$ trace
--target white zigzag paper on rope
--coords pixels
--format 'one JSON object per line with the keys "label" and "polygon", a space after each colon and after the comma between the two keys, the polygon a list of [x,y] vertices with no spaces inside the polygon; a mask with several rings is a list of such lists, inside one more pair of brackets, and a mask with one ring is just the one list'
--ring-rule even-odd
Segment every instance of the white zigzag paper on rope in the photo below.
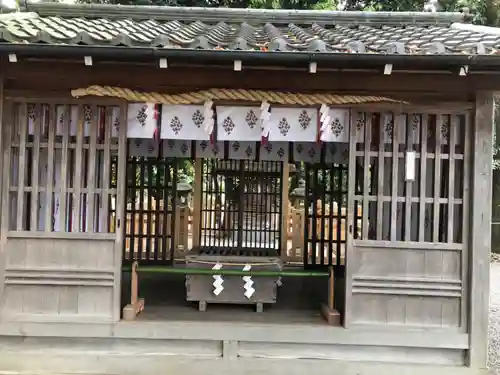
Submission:
{"label": "white zigzag paper on rope", "polygon": [[[223,283],[224,281],[221,275],[213,275],[214,282],[212,284],[214,288],[213,293],[213,294],[217,296],[224,290]],[[211,268],[214,270],[220,270],[222,267],[222,265],[218,263]]]}
{"label": "white zigzag paper on rope", "polygon": [[[244,286],[245,291],[244,294],[247,299],[250,299],[255,292],[255,290],[253,287],[254,281],[253,281],[251,276],[243,276],[242,278],[245,283]],[[243,271],[250,271],[252,266],[248,264],[244,266]]]}

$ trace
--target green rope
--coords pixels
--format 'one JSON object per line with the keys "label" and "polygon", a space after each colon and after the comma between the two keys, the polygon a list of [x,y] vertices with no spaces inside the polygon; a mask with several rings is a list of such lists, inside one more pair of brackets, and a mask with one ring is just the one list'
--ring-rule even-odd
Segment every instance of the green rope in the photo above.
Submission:
{"label": "green rope", "polygon": [[[153,266],[140,266],[136,269],[138,273],[162,273],[175,274],[198,275],[210,275],[233,276],[280,277],[324,277],[329,276],[329,272],[313,271],[258,271],[250,270],[250,271],[223,269],[215,270],[211,269],[193,268],[186,268],[178,267],[180,268]],[[124,271],[129,272],[131,271],[131,267],[129,266],[123,268]]]}

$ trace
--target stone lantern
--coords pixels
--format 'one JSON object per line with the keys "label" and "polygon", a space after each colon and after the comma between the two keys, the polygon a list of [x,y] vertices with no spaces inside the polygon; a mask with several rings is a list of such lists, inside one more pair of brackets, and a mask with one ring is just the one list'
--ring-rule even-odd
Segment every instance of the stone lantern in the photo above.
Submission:
{"label": "stone lantern", "polygon": [[179,180],[177,183],[177,205],[180,206],[186,206],[188,201],[189,194],[191,193],[193,189],[192,185],[188,183],[185,177],[186,176],[180,176]]}
{"label": "stone lantern", "polygon": [[292,205],[295,209],[304,209],[305,198],[306,194],[305,181],[302,179],[300,179],[296,188],[292,190],[291,194],[290,192],[290,197]]}

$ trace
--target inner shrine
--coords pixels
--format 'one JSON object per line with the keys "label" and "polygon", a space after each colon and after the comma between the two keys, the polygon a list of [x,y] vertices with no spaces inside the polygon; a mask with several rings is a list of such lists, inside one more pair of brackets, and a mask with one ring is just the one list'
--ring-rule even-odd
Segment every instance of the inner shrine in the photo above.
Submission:
{"label": "inner shrine", "polygon": [[498,31],[468,23],[470,13],[356,12],[124,6],[27,2],[23,10],[0,15],[0,163],[3,179],[0,188],[0,372],[156,375],[160,371],[193,375],[211,373],[236,375],[254,373],[392,375],[421,373],[449,375],[485,374],[490,223],[494,92],[500,85],[498,74]]}

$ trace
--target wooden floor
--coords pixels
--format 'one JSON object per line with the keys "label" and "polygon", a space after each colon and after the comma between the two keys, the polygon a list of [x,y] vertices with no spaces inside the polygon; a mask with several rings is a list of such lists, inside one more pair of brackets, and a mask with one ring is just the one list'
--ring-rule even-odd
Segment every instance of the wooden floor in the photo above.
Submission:
{"label": "wooden floor", "polygon": [[[283,284],[278,291],[277,303],[265,306],[263,313],[256,313],[253,305],[233,305],[209,304],[206,312],[198,312],[198,304],[185,301],[185,283],[184,275],[162,274],[141,274],[139,281],[139,296],[145,299],[145,310],[138,316],[137,321],[195,321],[228,322],[279,324],[326,325],[320,313],[320,307],[327,297],[327,278],[283,278]],[[129,286],[129,273],[124,273],[123,280],[122,306],[128,303],[130,297]]]}
{"label": "wooden floor", "polygon": [[209,306],[206,312],[199,312],[196,305],[172,306],[162,306],[148,305],[146,301],[145,310],[138,316],[137,321],[190,321],[197,322],[201,321],[208,322],[244,323],[253,324],[264,324],[275,325],[279,324],[288,325],[292,324],[297,325],[328,325],[320,314],[320,310],[298,310],[270,307],[265,309],[264,313],[255,313],[250,306],[222,305],[214,304]]}

